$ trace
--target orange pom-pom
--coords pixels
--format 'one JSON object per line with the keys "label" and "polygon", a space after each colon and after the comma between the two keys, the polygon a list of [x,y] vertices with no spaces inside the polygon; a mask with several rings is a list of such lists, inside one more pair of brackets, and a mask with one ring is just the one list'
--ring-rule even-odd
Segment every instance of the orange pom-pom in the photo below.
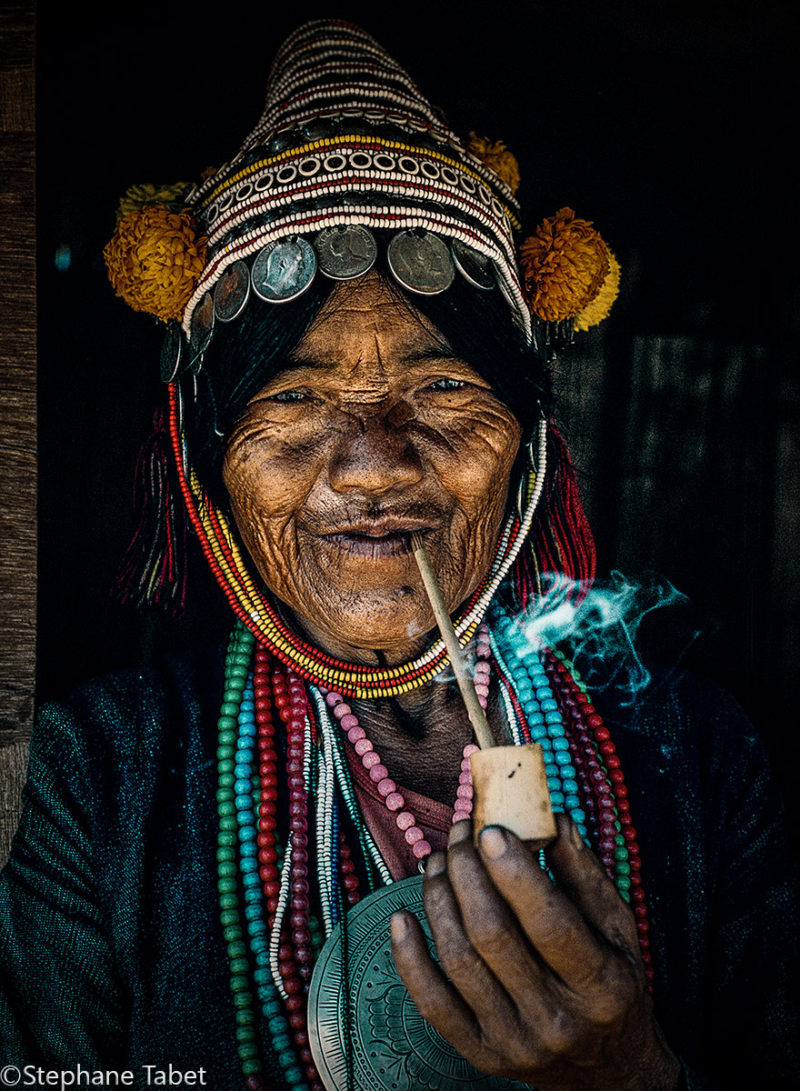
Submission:
{"label": "orange pom-pom", "polygon": [[511,191],[515,195],[520,185],[520,173],[517,160],[502,141],[493,142],[486,138],[477,136],[475,132],[470,132],[467,144],[467,150],[478,159],[497,174],[500,179]]}
{"label": "orange pom-pom", "polygon": [[609,265],[609,272],[605,278],[598,294],[576,317],[574,327],[576,331],[584,331],[599,323],[607,317],[619,291],[621,271],[620,265],[613,253],[608,249]]}
{"label": "orange pom-pom", "polygon": [[572,209],[562,208],[555,215],[544,220],[534,235],[523,241],[520,250],[520,261],[525,293],[531,312],[544,321],[555,322],[574,317],[597,296],[609,271],[610,265],[607,247],[589,220],[576,218]]}
{"label": "orange pom-pom", "polygon": [[129,212],[121,219],[116,233],[104,249],[104,257],[110,281],[116,293],[135,310],[151,313],[163,321],[181,318],[206,263],[206,238],[198,234],[194,219],[189,212],[174,212],[164,205],[148,205]]}

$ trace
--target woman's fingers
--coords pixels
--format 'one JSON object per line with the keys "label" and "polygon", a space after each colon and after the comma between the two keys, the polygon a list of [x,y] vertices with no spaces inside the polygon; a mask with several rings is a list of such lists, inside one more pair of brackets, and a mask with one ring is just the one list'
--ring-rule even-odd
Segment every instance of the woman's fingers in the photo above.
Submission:
{"label": "woman's fingers", "polygon": [[443,853],[433,853],[429,860],[425,875],[424,892],[425,911],[434,940],[439,967],[429,955],[419,923],[411,914],[394,914],[391,926],[392,951],[397,968],[419,1013],[464,1057],[484,1072],[504,1072],[522,1049],[527,1062],[530,1042],[521,1025],[518,1011],[503,983],[498,980],[471,942],[464,929],[459,910],[447,872],[447,861]]}
{"label": "woman's fingers", "polygon": [[[425,910],[442,970],[471,1010],[484,1030],[491,1034],[498,1027],[514,1022],[516,1014],[514,1005],[510,1002],[505,982],[499,980],[472,941],[466,930],[449,872],[453,855],[452,846],[446,859],[443,854],[432,854],[425,872],[423,892]],[[484,912],[491,915],[495,909],[491,904],[483,903]]]}
{"label": "woman's fingers", "polygon": [[[545,1014],[546,969],[517,921],[511,908],[494,883],[473,843],[470,823],[462,822],[453,827],[448,853],[447,874],[441,881],[441,886],[431,881],[425,901],[426,912],[435,936],[448,933],[446,919],[452,905],[459,916],[460,934],[452,937],[454,946],[468,944],[514,1003],[516,1010],[523,1009],[534,1019]],[[482,1001],[491,1003],[495,998],[480,991],[482,983],[478,980],[473,987]],[[441,942],[437,937],[437,951],[441,957]],[[437,925],[432,918],[432,913],[437,914]],[[538,865],[534,863],[535,870],[540,873]],[[439,913],[444,920],[438,922]]]}
{"label": "woman's fingers", "polygon": [[396,967],[419,1014],[428,1022],[465,1058],[481,1036],[480,1028],[473,1012],[429,955],[421,925],[411,913],[403,911],[393,914],[390,923],[391,948]]}
{"label": "woman's fingers", "polygon": [[[616,923],[616,906],[612,906],[599,886],[602,879],[617,900],[616,892],[587,849],[579,849],[571,842],[555,855],[558,864],[568,860],[570,878],[589,900],[590,891],[595,891],[592,916],[586,917],[581,906],[554,884],[527,847],[511,834],[499,827],[489,827],[481,833],[479,841],[480,858],[491,882],[506,903],[528,942],[549,971],[572,992],[590,998],[599,994],[608,995],[611,977],[616,977],[615,952],[604,940],[609,922],[606,918],[610,911],[612,928]],[[559,840],[568,839],[568,828],[561,824]]]}
{"label": "woman's fingers", "polygon": [[566,814],[558,814],[556,818],[558,830],[558,838],[546,851],[548,862],[561,886],[565,889],[586,920],[613,945],[637,956],[639,951],[637,932],[634,917],[593,853],[584,846],[576,826]]}

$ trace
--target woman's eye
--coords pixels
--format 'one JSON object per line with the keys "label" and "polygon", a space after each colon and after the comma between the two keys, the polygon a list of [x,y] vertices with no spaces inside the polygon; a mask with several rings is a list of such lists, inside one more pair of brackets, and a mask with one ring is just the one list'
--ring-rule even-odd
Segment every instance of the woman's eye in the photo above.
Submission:
{"label": "woman's eye", "polygon": [[290,402],[299,402],[305,400],[307,396],[303,391],[292,389],[279,392],[270,396],[269,400],[283,403]]}
{"label": "woman's eye", "polygon": [[428,385],[428,389],[435,391],[451,391],[463,389],[467,384],[464,380],[460,380],[452,378],[441,378]]}

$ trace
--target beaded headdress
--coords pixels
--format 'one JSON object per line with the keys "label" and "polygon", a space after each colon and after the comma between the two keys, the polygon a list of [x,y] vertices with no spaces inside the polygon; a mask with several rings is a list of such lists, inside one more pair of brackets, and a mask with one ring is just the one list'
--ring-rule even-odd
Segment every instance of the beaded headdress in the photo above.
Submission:
{"label": "beaded headdress", "polygon": [[399,64],[366,32],[338,20],[319,20],[303,25],[283,43],[272,65],[263,115],[231,161],[208,174],[199,185],[135,186],[122,198],[116,234],[104,251],[110,278],[118,294],[134,307],[167,321],[178,320],[197,348],[218,321],[229,321],[240,313],[251,293],[271,302],[282,302],[304,291],[318,272],[339,280],[363,274],[375,259],[374,231],[391,232],[387,264],[400,283],[414,294],[443,292],[458,274],[480,291],[500,286],[520,327],[530,336],[532,324],[567,322],[582,330],[604,318],[617,291],[619,267],[592,224],[565,208],[543,222],[516,252],[515,236],[521,225],[515,193],[519,183],[518,163],[504,145],[471,134],[464,141],[451,131]]}
{"label": "beaded headdress", "polygon": [[[232,268],[241,260],[251,260],[251,285],[257,294],[279,301],[309,282],[315,265],[330,276],[343,279],[363,273],[374,260],[373,228],[392,231],[388,254],[389,267],[407,289],[423,293],[444,291],[458,267],[478,284],[494,285],[494,272],[524,328],[529,328],[530,314],[523,300],[516,264],[512,230],[519,225],[519,211],[511,189],[494,171],[486,167],[443,123],[401,67],[362,30],[342,24],[313,23],[299,29],[281,48],[272,67],[264,114],[233,160],[202,184],[189,201],[208,239],[207,263],[182,315],[185,332],[204,322],[195,316],[207,293],[213,292],[215,318],[225,317]],[[309,237],[313,239],[300,249],[293,240]]]}
{"label": "beaded headdress", "polygon": [[[116,234],[104,251],[110,278],[118,294],[138,310],[147,311],[167,324],[161,376],[170,384],[172,448],[188,513],[220,584],[243,622],[297,668],[293,639],[247,573],[233,534],[192,469],[181,424],[181,376],[201,369],[217,325],[232,323],[253,305],[279,305],[300,296],[318,276],[342,281],[364,274],[374,265],[379,249],[391,275],[413,298],[446,292],[457,277],[479,292],[501,293],[525,342],[586,327],[604,318],[615,295],[619,266],[593,226],[566,208],[544,221],[517,251],[515,237],[521,226],[515,192],[520,179],[516,161],[504,145],[471,135],[462,141],[446,124],[397,62],[366,32],[339,20],[318,20],[300,27],[280,48],[271,69],[263,116],[232,159],[196,184],[171,188],[135,187],[123,198]],[[509,519],[489,574],[460,618],[459,636],[470,639],[493,593],[519,558],[515,571],[523,589],[535,586],[538,571],[560,571],[577,580],[592,578],[595,556],[566,450],[557,433],[541,419],[519,489],[519,515]],[[148,549],[144,576],[129,556],[127,576],[130,597],[151,601],[172,593],[177,534],[174,507],[163,501],[170,513],[161,521],[162,549]],[[426,677],[447,658],[436,645],[415,679]],[[546,488],[546,519],[535,509]],[[534,553],[521,556],[522,544],[530,537]],[[142,477],[165,482],[151,467]],[[552,463],[545,482],[545,461],[549,450]]]}

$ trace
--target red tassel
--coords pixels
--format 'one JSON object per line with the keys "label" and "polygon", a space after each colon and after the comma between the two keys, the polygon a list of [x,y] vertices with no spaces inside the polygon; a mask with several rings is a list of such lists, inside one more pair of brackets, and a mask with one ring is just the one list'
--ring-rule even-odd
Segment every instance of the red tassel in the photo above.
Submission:
{"label": "red tassel", "polygon": [[565,441],[552,424],[549,430],[549,456],[546,486],[531,530],[529,549],[524,549],[517,562],[515,575],[521,607],[525,606],[532,595],[543,593],[542,576],[549,574],[564,577],[575,586],[574,592],[568,592],[568,598],[574,595],[580,601],[593,581],[596,573],[596,549],[592,533],[581,502],[574,466]]}
{"label": "red tassel", "polygon": [[124,603],[132,603],[137,606],[154,605],[164,608],[172,615],[183,614],[186,601],[186,523],[182,508],[176,504],[176,491],[172,478],[173,472],[167,410],[161,406],[153,415],[153,431],[142,445],[137,459],[133,492],[133,506],[138,518],[136,530],[123,558],[113,589],[114,596]]}

